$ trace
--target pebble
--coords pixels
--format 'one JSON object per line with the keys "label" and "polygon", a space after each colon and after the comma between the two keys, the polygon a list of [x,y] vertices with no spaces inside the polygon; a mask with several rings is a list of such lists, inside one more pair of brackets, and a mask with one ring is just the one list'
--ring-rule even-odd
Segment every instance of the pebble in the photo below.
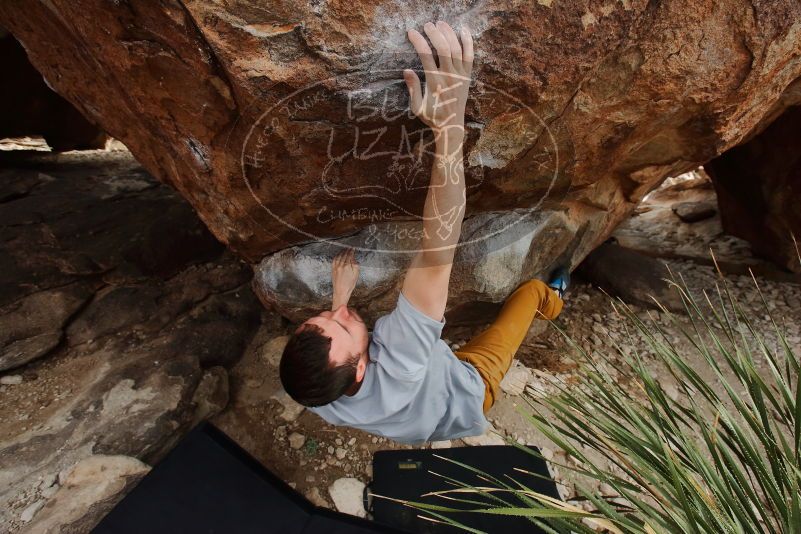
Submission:
{"label": "pebble", "polygon": [[521,364],[518,360],[514,360],[511,367],[503,378],[500,384],[501,389],[509,395],[518,396],[522,394],[525,389],[527,383],[532,375],[531,370]]}
{"label": "pebble", "polygon": [[495,433],[495,429],[493,427],[489,427],[484,435],[465,437],[461,439],[466,445],[473,446],[503,445],[506,445],[506,441],[499,435]]}
{"label": "pebble", "polygon": [[21,375],[7,375],[0,377],[0,384],[7,385],[17,385],[22,383],[23,379]]}
{"label": "pebble", "polygon": [[289,437],[288,440],[291,448],[296,450],[301,448],[304,444],[306,440],[305,436],[297,432],[293,432]]}
{"label": "pebble", "polygon": [[531,394],[537,396],[542,396],[547,394],[547,390],[546,386],[542,380],[533,376],[528,382],[527,385]]}
{"label": "pebble", "polygon": [[431,444],[431,448],[434,449],[440,449],[451,448],[453,443],[449,440],[445,440],[443,441],[432,441]]}
{"label": "pebble", "polygon": [[40,500],[30,505],[24,509],[20,516],[20,521],[24,523],[30,522],[33,518],[45,504],[47,502],[44,500]]}
{"label": "pebble", "polygon": [[336,457],[340,460],[344,459],[347,453],[346,449],[339,447],[341,448],[336,448],[335,453]]}
{"label": "pebble", "polygon": [[295,401],[281,388],[270,397],[274,400],[277,400],[283,407],[284,409],[280,416],[284,421],[290,422],[296,420],[303,411],[304,407]]}
{"label": "pebble", "polygon": [[316,506],[321,507],[327,507],[328,504],[322,495],[317,487],[314,487],[306,493],[306,497],[310,502]]}

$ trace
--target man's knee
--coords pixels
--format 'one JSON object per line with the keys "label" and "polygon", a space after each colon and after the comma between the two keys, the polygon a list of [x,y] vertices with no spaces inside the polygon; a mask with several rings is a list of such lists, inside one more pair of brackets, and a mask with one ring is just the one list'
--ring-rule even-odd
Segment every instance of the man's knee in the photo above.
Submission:
{"label": "man's knee", "polygon": [[538,279],[531,279],[520,284],[512,295],[518,293],[522,293],[540,298],[540,299],[547,298],[549,289],[547,285],[542,281]]}

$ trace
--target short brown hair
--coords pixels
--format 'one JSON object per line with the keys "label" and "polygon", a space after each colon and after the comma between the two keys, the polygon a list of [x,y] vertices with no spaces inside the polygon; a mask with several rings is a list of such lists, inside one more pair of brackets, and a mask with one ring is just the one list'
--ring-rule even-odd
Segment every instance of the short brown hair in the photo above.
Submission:
{"label": "short brown hair", "polygon": [[346,392],[356,381],[356,371],[359,355],[350,355],[345,363],[333,366],[329,356],[332,338],[324,335],[323,329],[317,325],[305,323],[300,330],[291,336],[283,351],[279,369],[280,379],[285,390],[294,400],[307,407],[321,406],[334,401]]}

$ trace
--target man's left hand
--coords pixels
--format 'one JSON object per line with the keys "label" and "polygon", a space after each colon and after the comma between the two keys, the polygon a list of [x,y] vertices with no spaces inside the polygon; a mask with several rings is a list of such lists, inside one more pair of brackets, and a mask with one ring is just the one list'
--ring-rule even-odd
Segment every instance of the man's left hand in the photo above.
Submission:
{"label": "man's left hand", "polygon": [[335,256],[332,265],[332,282],[333,288],[332,311],[343,305],[347,305],[350,297],[356,285],[359,275],[359,265],[355,258],[355,252],[352,247],[341,252]]}

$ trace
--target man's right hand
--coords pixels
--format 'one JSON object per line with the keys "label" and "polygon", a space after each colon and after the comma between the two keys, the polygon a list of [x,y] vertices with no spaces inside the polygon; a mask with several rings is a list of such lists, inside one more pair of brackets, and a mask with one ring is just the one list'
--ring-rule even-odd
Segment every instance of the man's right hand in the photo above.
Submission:
{"label": "man's right hand", "polygon": [[454,30],[445,22],[440,21],[435,25],[429,22],[425,24],[424,30],[437,52],[439,67],[435,63],[432,51],[424,37],[414,29],[408,31],[408,36],[420,58],[425,72],[425,93],[421,92],[420,79],[414,71],[407,68],[404,72],[404,79],[409,90],[411,111],[434,131],[435,135],[456,130],[463,134],[464,122],[464,112],[468,94],[473,61],[473,44],[469,29],[465,26],[461,28],[461,45]]}
{"label": "man's right hand", "polygon": [[426,82],[425,95],[421,94],[420,80],[411,69],[403,72],[409,90],[411,107],[414,113],[434,131],[436,149],[434,155],[432,174],[423,211],[423,236],[420,249],[413,259],[406,274],[401,291],[414,307],[434,320],[441,321],[447,304],[449,282],[455,251],[460,235],[466,204],[463,158],[464,126],[464,113],[470,82],[473,58],[472,39],[467,28],[462,28],[462,46],[448,23],[438,22],[436,26],[430,23],[425,25],[425,31],[437,51],[439,62],[438,69],[425,38],[415,30],[409,30],[408,35],[419,55],[425,70]]}

